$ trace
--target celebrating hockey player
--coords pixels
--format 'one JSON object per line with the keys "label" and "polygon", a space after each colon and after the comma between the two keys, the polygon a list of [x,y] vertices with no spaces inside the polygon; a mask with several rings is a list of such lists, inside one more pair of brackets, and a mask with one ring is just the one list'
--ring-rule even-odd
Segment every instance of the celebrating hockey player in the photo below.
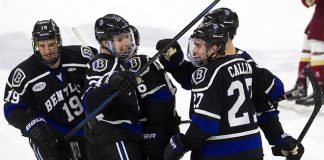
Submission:
{"label": "celebrating hockey player", "polygon": [[59,28],[52,19],[48,20],[37,21],[32,32],[32,43],[34,54],[14,68],[9,76],[5,91],[4,103],[4,109],[5,117],[9,124],[21,130],[22,135],[29,138],[31,147],[35,153],[37,159],[65,160],[76,159],[86,159],[83,135],[81,131],[76,134],[70,141],[65,141],[62,137],[84,118],[84,110],[80,99],[81,95],[81,91],[85,77],[86,64],[94,55],[97,51],[92,48],[81,46],[62,46],[62,41]]}
{"label": "celebrating hockey player", "polygon": [[101,53],[98,54],[90,61],[86,72],[87,78],[85,85],[85,91],[83,99],[86,111],[91,112],[99,106],[113,94],[119,91],[119,95],[110,102],[107,107],[85,126],[85,133],[87,138],[91,144],[91,150],[92,158],[97,160],[102,159],[121,159],[144,160],[144,154],[141,146],[142,138],[142,129],[139,122],[141,109],[138,104],[136,91],[137,82],[132,72],[128,71],[128,67],[125,60],[134,54],[136,47],[133,33],[128,22],[123,18],[115,14],[108,14],[96,20],[94,29],[95,31],[95,37],[101,47]]}
{"label": "celebrating hockey player", "polygon": [[[141,119],[143,130],[143,141],[144,151],[148,159],[149,160],[163,160],[163,153],[164,149],[169,142],[172,135],[179,133],[179,123],[180,119],[177,114],[175,110],[175,94],[176,90],[168,76],[159,63],[153,61],[153,64],[149,66],[143,74],[141,74],[141,81],[138,85],[137,90],[138,101],[141,108]],[[127,59],[128,65],[129,70],[135,74],[149,59],[149,57],[145,55],[137,55],[136,50],[132,57]],[[140,42],[140,36],[138,30],[134,26],[130,25],[131,28],[134,34],[136,45],[139,46]]]}
{"label": "celebrating hockey player", "polygon": [[[260,119],[256,120],[256,111],[251,98],[256,83],[259,90],[263,90],[265,93],[274,94],[283,87],[278,84],[273,86],[274,76],[268,72],[252,66],[244,59],[242,55],[236,54],[235,50],[229,48],[228,40],[229,38],[228,33],[223,25],[209,22],[200,24],[194,32],[189,40],[187,56],[191,63],[197,67],[192,76],[192,93],[190,109],[190,116],[192,121],[185,135],[181,134],[175,135],[170,139],[170,143],[165,150],[164,159],[168,160],[179,159],[186,151],[191,150],[191,158],[203,160],[206,159],[249,159],[259,160],[263,159],[263,153],[260,133],[258,127]],[[267,119],[261,119],[266,122],[259,127],[270,128],[262,131],[264,131],[270,144],[274,145],[273,150],[274,155],[279,156],[287,156],[292,159],[299,160],[303,153],[303,146],[297,140],[286,134],[284,132],[277,116],[271,116]],[[262,83],[258,82],[262,79]]]}

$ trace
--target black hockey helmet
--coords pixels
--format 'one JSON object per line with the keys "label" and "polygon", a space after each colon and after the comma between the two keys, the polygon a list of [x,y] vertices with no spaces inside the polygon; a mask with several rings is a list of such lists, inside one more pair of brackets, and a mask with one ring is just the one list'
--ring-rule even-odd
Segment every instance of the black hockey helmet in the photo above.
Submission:
{"label": "black hockey helmet", "polygon": [[134,35],[136,45],[139,46],[140,44],[140,35],[137,29],[137,28],[132,25],[130,25],[130,27]]}
{"label": "black hockey helmet", "polygon": [[210,12],[206,15],[204,16],[203,23],[210,22],[223,24],[226,28],[226,29],[229,33],[230,38],[233,39],[236,34],[237,29],[239,26],[239,20],[237,14],[233,11],[228,8],[219,8]]}
{"label": "black hockey helmet", "polygon": [[[34,26],[32,33],[32,44],[34,52],[41,61],[42,62],[48,65],[52,65],[56,63],[59,59],[59,50],[62,45],[62,41],[59,27],[58,27],[54,21],[55,20],[49,19],[51,20],[45,20],[37,21]],[[52,39],[56,39],[57,41],[57,48],[58,56],[49,60],[44,60],[40,54],[39,49],[36,42],[45,40],[49,40]]]}
{"label": "black hockey helmet", "polygon": [[[135,43],[134,36],[130,28],[129,22],[125,20],[125,19],[118,15],[114,14],[108,14],[96,20],[94,30],[96,39],[101,46],[102,48],[106,49],[112,54],[119,58],[123,58],[121,59],[127,58],[130,53],[116,53],[114,48],[113,41],[113,37],[124,33],[130,33],[131,35],[131,40],[134,41],[134,44],[132,44],[129,52],[133,52],[136,47]],[[102,41],[107,40],[109,44],[106,48]]]}
{"label": "black hockey helmet", "polygon": [[[203,23],[198,26],[194,31],[190,38],[189,42],[188,51],[187,55],[189,60],[195,65],[197,66],[201,66],[205,64],[212,58],[214,54],[221,55],[225,55],[226,44],[228,40],[228,33],[226,29],[222,24],[216,23],[206,22],[208,23]],[[197,44],[197,40],[202,40],[203,44],[204,44],[206,49],[205,58],[195,56],[193,52],[193,47]],[[208,55],[207,53],[208,51],[213,45],[217,45],[218,48],[212,54]]]}

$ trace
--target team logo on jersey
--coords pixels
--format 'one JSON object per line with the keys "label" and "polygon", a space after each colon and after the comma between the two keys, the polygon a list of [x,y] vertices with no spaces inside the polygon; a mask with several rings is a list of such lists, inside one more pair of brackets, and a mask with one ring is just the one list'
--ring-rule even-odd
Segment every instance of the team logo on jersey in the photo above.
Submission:
{"label": "team logo on jersey", "polygon": [[139,70],[141,66],[141,62],[140,57],[133,57],[128,60],[129,70],[130,71],[134,73],[135,73]]}
{"label": "team logo on jersey", "polygon": [[26,77],[24,72],[19,68],[17,68],[14,73],[13,76],[12,81],[12,85],[13,87],[17,87],[20,86],[25,77]]}
{"label": "team logo on jersey", "polygon": [[36,84],[32,87],[32,89],[34,92],[38,92],[42,90],[46,87],[46,83],[44,82],[40,82]]}
{"label": "team logo on jersey", "polygon": [[94,55],[91,49],[87,46],[81,46],[81,53],[83,57],[90,59],[94,57]]}
{"label": "team logo on jersey", "polygon": [[108,60],[104,59],[100,59],[102,58],[95,60],[92,64],[92,66],[93,70],[99,72],[104,71],[107,67]]}
{"label": "team logo on jersey", "polygon": [[208,69],[204,67],[201,67],[197,69],[192,75],[192,79],[193,81],[196,85],[204,80],[205,78],[206,73]]}

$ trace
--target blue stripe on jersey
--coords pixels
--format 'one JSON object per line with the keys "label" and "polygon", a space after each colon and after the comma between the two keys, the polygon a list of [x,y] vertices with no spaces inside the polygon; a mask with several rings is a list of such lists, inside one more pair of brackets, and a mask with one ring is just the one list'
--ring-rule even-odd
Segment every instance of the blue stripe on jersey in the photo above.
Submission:
{"label": "blue stripe on jersey", "polygon": [[270,100],[274,100],[284,95],[284,86],[282,82],[279,78],[275,76],[274,83],[275,84],[272,89],[271,89],[269,94],[270,96]]}
{"label": "blue stripe on jersey", "polygon": [[[44,118],[47,124],[52,128],[56,130],[56,131],[65,135],[71,130],[72,130],[72,128],[65,126],[61,124],[60,124],[54,120],[53,120],[42,114],[40,114],[37,116]],[[82,137],[84,136],[83,131],[83,129],[81,129],[74,135],[78,137]]]}
{"label": "blue stripe on jersey", "polygon": [[202,144],[202,146],[200,150],[202,156],[231,156],[234,154],[238,154],[244,152],[246,152],[258,149],[263,147],[262,146],[261,138],[260,134],[256,134],[256,135],[245,137],[240,137],[240,139],[227,140],[222,142],[216,141],[209,141],[205,143],[207,144]]}
{"label": "blue stripe on jersey", "polygon": [[265,112],[261,114],[261,115],[257,117],[258,123],[260,125],[265,123],[270,119],[273,117],[278,117],[279,113],[279,111],[277,110],[273,110],[275,111]]}
{"label": "blue stripe on jersey", "polygon": [[157,91],[151,95],[150,96],[150,100],[155,102],[166,101],[173,99],[174,99],[174,96],[167,87],[163,87],[161,88]]}
{"label": "blue stripe on jersey", "polygon": [[142,127],[140,123],[131,123],[133,124],[126,123],[122,123],[120,126],[123,128],[130,130],[135,133],[141,133],[142,131]]}
{"label": "blue stripe on jersey", "polygon": [[27,105],[26,105],[22,103],[15,104],[11,103],[6,103],[4,106],[4,113],[6,120],[10,114],[15,110],[18,109],[27,110]]}
{"label": "blue stripe on jersey", "polygon": [[122,160],[127,160],[126,151],[125,151],[121,142],[117,142],[118,146],[119,149],[122,157]]}
{"label": "blue stripe on jersey", "polygon": [[192,123],[203,131],[209,134],[215,135],[216,134],[219,132],[220,124],[219,120],[215,119],[211,119],[209,118],[203,117],[195,113],[192,116]]}

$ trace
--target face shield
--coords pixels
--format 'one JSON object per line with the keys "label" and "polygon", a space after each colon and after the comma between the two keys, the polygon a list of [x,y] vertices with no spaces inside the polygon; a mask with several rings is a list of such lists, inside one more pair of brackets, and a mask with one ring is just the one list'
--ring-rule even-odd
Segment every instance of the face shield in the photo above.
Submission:
{"label": "face shield", "polygon": [[137,47],[135,41],[133,32],[125,32],[127,33],[123,33],[113,36],[108,42],[108,46],[107,44],[108,51],[118,58],[124,60],[132,56]]}
{"label": "face shield", "polygon": [[207,46],[206,42],[201,39],[193,38],[189,38],[188,48],[187,53],[187,57],[188,59],[194,66],[199,67],[204,65],[207,64],[208,60],[207,50]]}
{"label": "face shield", "polygon": [[34,49],[36,54],[43,63],[50,66],[55,64],[59,59],[60,58],[59,53],[59,46],[60,46],[57,40],[58,39],[47,39],[49,40],[44,40],[34,41],[33,43]]}

